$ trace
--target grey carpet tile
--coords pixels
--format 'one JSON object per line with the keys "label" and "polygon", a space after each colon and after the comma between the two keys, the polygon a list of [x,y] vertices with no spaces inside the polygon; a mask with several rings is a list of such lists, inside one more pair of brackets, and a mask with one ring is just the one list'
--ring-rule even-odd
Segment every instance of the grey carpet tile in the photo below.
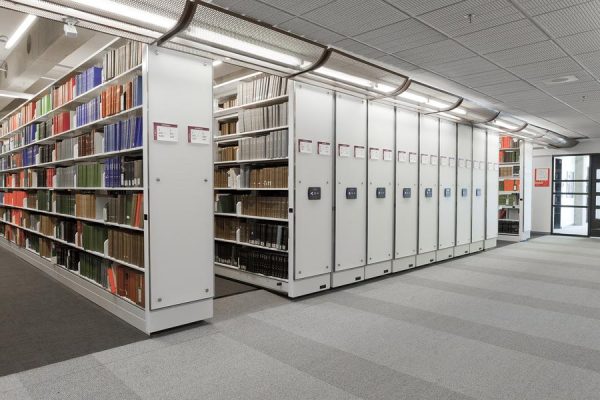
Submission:
{"label": "grey carpet tile", "polygon": [[238,294],[251,291],[258,290],[258,288],[253,286],[218,276],[215,276],[215,298],[219,298]]}

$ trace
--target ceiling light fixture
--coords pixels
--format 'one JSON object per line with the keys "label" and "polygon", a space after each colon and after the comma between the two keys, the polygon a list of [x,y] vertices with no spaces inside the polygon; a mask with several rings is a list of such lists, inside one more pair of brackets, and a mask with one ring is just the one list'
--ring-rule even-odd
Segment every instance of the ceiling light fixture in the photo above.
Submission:
{"label": "ceiling light fixture", "polygon": [[445,103],[436,100],[430,99],[428,99],[427,104],[440,109],[445,109],[449,107],[449,105]]}
{"label": "ceiling light fixture", "polygon": [[494,120],[494,124],[506,129],[513,130],[518,129],[518,126],[513,125],[500,120]]}
{"label": "ceiling light fixture", "polygon": [[258,71],[260,72],[255,72],[247,75],[236,78],[213,86],[213,90],[214,89],[221,87],[246,79],[262,74],[262,72]]}
{"label": "ceiling light fixture", "polygon": [[7,41],[5,45],[5,49],[11,49],[27,31],[35,21],[37,17],[33,15],[28,15],[22,23],[18,27],[15,31]]}
{"label": "ceiling light fixture", "polygon": [[0,97],[12,98],[19,99],[23,99],[28,100],[34,97],[34,95],[26,93],[21,92],[17,92],[4,90],[0,90]]}
{"label": "ceiling light fixture", "polygon": [[223,62],[222,60],[214,60],[212,64],[214,68],[215,67],[216,67],[224,63]]}
{"label": "ceiling light fixture", "polygon": [[404,98],[408,100],[414,101],[420,103],[425,103],[427,102],[427,98],[408,91],[406,91],[401,93],[398,97]]}
{"label": "ceiling light fixture", "polygon": [[392,86],[380,83],[374,83],[370,80],[359,77],[339,71],[325,67],[318,67],[314,72],[319,74],[324,75],[330,78],[343,81],[359,86],[372,89],[381,92],[386,93],[390,93],[396,90],[398,88]]}
{"label": "ceiling light fixture", "polygon": [[96,0],[70,0],[71,2],[100,10],[110,14],[115,14],[166,29],[169,29],[176,25],[176,20],[158,15],[144,10],[132,7],[110,0],[104,0],[100,1]]}
{"label": "ceiling light fixture", "polygon": [[450,111],[450,112],[461,115],[466,115],[467,113],[467,112],[464,108],[458,107],[451,110]]}
{"label": "ceiling light fixture", "polygon": [[445,112],[441,112],[437,114],[451,119],[460,121],[462,119],[460,118],[455,116],[447,113]]}

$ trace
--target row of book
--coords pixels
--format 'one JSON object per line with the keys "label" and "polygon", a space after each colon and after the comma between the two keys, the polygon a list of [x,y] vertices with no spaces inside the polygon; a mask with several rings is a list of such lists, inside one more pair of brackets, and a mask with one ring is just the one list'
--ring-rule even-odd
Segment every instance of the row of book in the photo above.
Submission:
{"label": "row of book", "polygon": [[288,246],[288,229],[287,225],[271,223],[261,223],[257,222],[217,216],[215,219],[215,237],[222,239],[236,241],[279,250],[287,250]]}
{"label": "row of book", "polygon": [[501,234],[513,234],[511,235],[519,234],[519,222],[517,221],[498,221],[498,233]]}
{"label": "row of book", "polygon": [[143,43],[130,41],[120,47],[106,52],[103,58],[102,67],[102,78],[104,82],[126,72],[142,63],[142,57]]}
{"label": "row of book", "polygon": [[519,204],[519,194],[517,193],[512,193],[510,194],[500,194],[499,197],[499,205],[502,206],[518,206]]}
{"label": "row of book", "polygon": [[225,109],[235,107],[238,105],[238,101],[237,96],[233,96],[233,97],[224,98],[219,101],[218,104],[218,109]]}
{"label": "row of book", "polygon": [[47,168],[45,169],[29,169],[11,173],[0,174],[0,188],[48,188],[55,187],[55,182],[56,168]]}
{"label": "row of book", "polygon": [[264,107],[241,110],[238,114],[238,126],[240,131],[244,132],[283,126],[288,124],[288,102]]}
{"label": "row of book", "polygon": [[519,191],[520,189],[520,179],[505,179],[501,181],[499,181],[499,190],[502,191]]}
{"label": "row of book", "polygon": [[239,81],[237,87],[237,100],[238,104],[245,104],[267,99],[280,96],[287,94],[287,79],[279,76],[262,74],[258,77],[248,82]]}
{"label": "row of book", "polygon": [[514,169],[513,167],[517,167],[517,174],[516,174],[518,177],[518,166],[501,166],[499,169],[499,177],[510,177],[515,176]]}
{"label": "row of book", "polygon": [[504,208],[499,210],[498,217],[500,219],[517,220],[518,222],[519,218],[519,213],[520,209],[517,208],[511,209]]}
{"label": "row of book", "polygon": [[499,150],[499,162],[502,163],[508,163],[519,162],[520,158],[520,152],[514,151],[505,151],[501,150],[500,152]]}
{"label": "row of book", "polygon": [[500,136],[499,140],[500,142],[500,148],[503,149],[518,149],[519,147],[519,143],[518,139],[508,136]]}
{"label": "row of book", "polygon": [[216,169],[214,173],[214,184],[215,188],[287,188],[288,184],[288,166],[267,167],[242,166],[238,168],[220,169]]}
{"label": "row of book", "polygon": [[52,128],[52,120],[32,124],[27,126],[20,132],[1,142],[1,152],[4,153],[21,147],[28,144],[33,143],[51,136],[53,131]]}
{"label": "row of book", "polygon": [[272,195],[270,193],[256,194],[232,194],[220,193],[215,195],[215,212],[219,213],[240,214],[249,216],[288,219],[288,197]]}
{"label": "row of book", "polygon": [[288,156],[288,130],[280,130],[278,131],[274,131],[267,134],[256,137],[243,138],[239,140],[239,151],[238,155],[240,160],[266,159],[279,158],[284,158]]}
{"label": "row of book", "polygon": [[229,135],[238,133],[237,132],[237,121],[220,121],[219,124],[219,136]]}
{"label": "row of book", "polygon": [[265,252],[263,250],[226,243],[215,242],[215,260],[217,262],[233,266],[245,271],[284,279],[288,279],[288,255],[284,253]]}

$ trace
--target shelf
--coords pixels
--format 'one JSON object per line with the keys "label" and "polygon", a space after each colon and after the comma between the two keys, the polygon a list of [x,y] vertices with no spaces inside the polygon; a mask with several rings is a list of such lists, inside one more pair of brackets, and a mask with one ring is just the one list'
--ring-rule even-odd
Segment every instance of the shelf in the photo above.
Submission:
{"label": "shelf", "polygon": [[72,215],[46,211],[32,208],[22,207],[11,205],[4,204],[0,203],[0,207],[4,207],[18,209],[26,211],[66,218],[84,221],[98,224],[108,226],[124,229],[139,231],[143,232],[145,228],[141,228],[123,224],[113,223],[106,221],[88,218],[75,216]]}
{"label": "shelf", "polygon": [[498,150],[503,151],[520,151],[520,148],[501,148]]}
{"label": "shelf", "polygon": [[221,191],[219,190],[228,191],[287,191],[290,189],[286,187],[287,188],[214,188],[215,191]]}
{"label": "shelf", "polygon": [[257,101],[225,109],[219,110],[215,110],[213,114],[214,118],[219,119],[219,118],[237,113],[241,110],[256,108],[270,105],[282,103],[288,101],[289,97],[287,94],[267,99]]}
{"label": "shelf", "polygon": [[288,157],[284,157],[282,158],[270,158],[272,159],[267,158],[261,159],[245,160],[223,161],[218,161],[214,162],[214,165],[217,166],[237,165],[241,164],[262,163],[277,163],[285,161],[287,161],[290,159]]}
{"label": "shelf", "polygon": [[517,223],[521,221],[514,219],[500,219],[499,217],[498,221],[512,222],[516,222]]}
{"label": "shelf", "polygon": [[499,191],[499,195],[508,194],[520,194],[520,191]]}
{"label": "shelf", "polygon": [[20,167],[13,168],[4,170],[0,170],[0,173],[8,173],[21,170],[35,168],[47,167],[56,165],[57,166],[67,166],[75,164],[79,162],[90,161],[106,158],[109,158],[115,156],[143,151],[143,147],[136,147],[134,148],[102,153],[87,156],[77,157],[49,162]]}
{"label": "shelf", "polygon": [[230,213],[221,213],[215,212],[214,215],[217,216],[227,217],[238,218],[250,219],[263,220],[271,221],[284,222],[288,222],[288,219],[279,218],[271,217],[265,217],[246,215]]}
{"label": "shelf", "polygon": [[32,229],[28,228],[0,219],[0,223],[3,223],[14,227],[37,235],[51,240],[74,248],[81,251],[88,253],[107,260],[115,262],[123,266],[125,266],[138,271],[145,272],[144,268],[137,266],[115,258],[106,255],[102,253],[97,252],[85,249],[75,244],[52,236],[46,235],[42,233]]}
{"label": "shelf", "polygon": [[238,267],[227,264],[216,262],[215,261],[214,265],[220,267],[229,269],[237,271],[246,274],[257,277],[264,278],[278,282],[288,282],[288,280],[286,279],[274,277],[248,271],[242,270]]}
{"label": "shelf", "polygon": [[215,237],[215,241],[226,243],[234,244],[242,246],[256,248],[264,250],[278,252],[282,253],[286,253],[289,251],[280,249],[272,248],[264,246],[257,245],[244,242],[239,242],[234,240],[230,240],[218,238]]}
{"label": "shelf", "polygon": [[520,162],[500,162],[499,165],[500,167],[505,166],[509,166],[520,165]]}
{"label": "shelf", "polygon": [[118,113],[89,123],[64,132],[58,133],[21,146],[4,152],[0,154],[0,157],[19,151],[31,146],[41,144],[46,142],[62,140],[63,139],[73,137],[80,133],[84,133],[89,130],[106,125],[119,120],[139,113],[144,107],[140,105]]}
{"label": "shelf", "polygon": [[498,205],[499,209],[518,209],[520,208],[519,205],[512,206],[506,205]]}
{"label": "shelf", "polygon": [[238,141],[239,138],[250,137],[254,135],[276,131],[281,130],[289,129],[289,125],[284,125],[282,126],[274,127],[270,128],[266,128],[252,131],[248,131],[240,133],[234,134],[225,135],[217,136],[213,138],[214,142],[221,143]]}
{"label": "shelf", "polygon": [[116,187],[112,188],[108,187],[54,187],[50,188],[46,187],[0,187],[0,190],[39,190],[62,191],[142,191],[145,189],[142,187]]}
{"label": "shelf", "polygon": [[138,66],[134,67],[129,70],[110,79],[80,95],[75,97],[71,100],[53,109],[47,113],[38,117],[7,133],[6,135],[0,136],[0,140],[8,139],[28,126],[40,122],[46,121],[62,111],[71,111],[75,110],[76,106],[86,103],[99,95],[96,93],[107,87],[118,83],[123,78],[138,70],[141,72],[141,65]]}
{"label": "shelf", "polygon": [[520,176],[513,176],[511,177],[499,177],[499,181],[510,180],[519,180],[521,179]]}

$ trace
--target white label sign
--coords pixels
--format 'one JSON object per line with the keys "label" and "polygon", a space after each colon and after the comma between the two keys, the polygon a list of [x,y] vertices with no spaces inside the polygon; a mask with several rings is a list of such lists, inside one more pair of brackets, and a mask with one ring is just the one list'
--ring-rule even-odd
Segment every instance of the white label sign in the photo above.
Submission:
{"label": "white label sign", "polygon": [[430,159],[429,155],[425,154],[421,154],[421,164],[426,165],[430,163]]}
{"label": "white label sign", "polygon": [[493,164],[492,162],[488,162],[488,170],[491,171],[493,170]]}
{"label": "white label sign", "polygon": [[393,151],[388,149],[384,149],[383,152],[383,160],[386,161],[392,161],[393,159]]}
{"label": "white label sign", "polygon": [[479,169],[484,170],[485,170],[485,163],[484,161],[480,161],[479,164]]}
{"label": "white label sign", "polygon": [[318,146],[317,153],[320,155],[326,156],[330,156],[331,154],[331,144],[327,142],[318,142]]}
{"label": "white label sign", "polygon": [[341,157],[346,158],[351,157],[351,149],[350,145],[344,144],[339,144],[338,147],[338,153],[339,157]]}
{"label": "white label sign", "polygon": [[398,151],[398,162],[400,162],[405,163],[407,160],[407,153],[404,151]]}
{"label": "white label sign", "polygon": [[434,155],[433,154],[430,158],[431,165],[438,165],[438,157]]}
{"label": "white label sign", "polygon": [[298,139],[298,149],[299,153],[308,154],[312,154],[313,152],[312,140],[300,139]]}
{"label": "white label sign", "polygon": [[178,130],[178,126],[174,124],[160,123],[154,122],[154,141],[173,142],[178,142],[179,136]]}
{"label": "white label sign", "polygon": [[499,164],[495,163],[494,164],[494,170],[496,170],[496,172],[499,168]]}
{"label": "white label sign", "polygon": [[362,159],[363,159],[366,157],[366,153],[365,148],[364,146],[354,146],[354,154],[355,158]]}
{"label": "white label sign", "polygon": [[380,158],[380,149],[378,148],[370,148],[369,151],[369,156],[371,160],[379,160]]}
{"label": "white label sign", "polygon": [[209,145],[211,142],[211,135],[209,127],[198,127],[188,126],[188,143],[195,144]]}
{"label": "white label sign", "polygon": [[448,158],[444,156],[440,156],[439,159],[441,167],[442,166],[447,166],[448,164]]}
{"label": "white label sign", "polygon": [[468,168],[472,168],[472,161],[470,160],[466,160],[466,167]]}
{"label": "white label sign", "polygon": [[461,167],[461,168],[465,167],[465,159],[460,158],[459,157],[458,162],[459,167]]}
{"label": "white label sign", "polygon": [[415,153],[409,153],[409,163],[417,163],[418,161],[418,155]]}
{"label": "white label sign", "polygon": [[455,167],[456,163],[456,161],[454,157],[450,157],[449,160],[449,166],[451,167]]}

